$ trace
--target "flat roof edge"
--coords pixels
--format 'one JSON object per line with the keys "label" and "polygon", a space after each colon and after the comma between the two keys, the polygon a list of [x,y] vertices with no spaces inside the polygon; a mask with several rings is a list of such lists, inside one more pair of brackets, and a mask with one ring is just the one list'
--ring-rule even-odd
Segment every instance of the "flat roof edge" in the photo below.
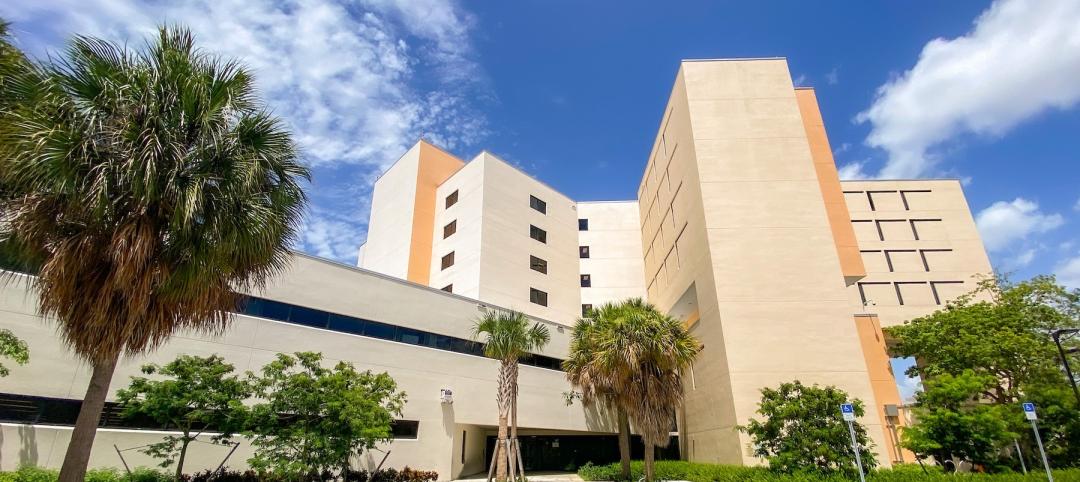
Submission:
{"label": "flat roof edge", "polygon": [[736,58],[698,58],[682,59],[681,62],[699,62],[722,61],[752,61],[775,60],[785,60],[788,58],[781,56],[776,57],[758,57]]}
{"label": "flat roof edge", "polygon": [[849,179],[847,180],[841,179],[840,182],[900,182],[923,181],[950,181],[961,182],[961,178],[893,178],[889,179]]}

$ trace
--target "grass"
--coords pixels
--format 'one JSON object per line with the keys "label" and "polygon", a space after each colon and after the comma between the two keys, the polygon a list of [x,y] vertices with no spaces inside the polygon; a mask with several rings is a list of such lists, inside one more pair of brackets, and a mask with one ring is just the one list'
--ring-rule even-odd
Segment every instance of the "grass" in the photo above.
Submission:
{"label": "grass", "polygon": [[[688,462],[684,461],[656,461],[655,472],[657,480],[688,480],[692,482],[831,482],[851,481],[851,477],[822,475],[810,473],[794,474],[782,474],[770,471],[767,467],[749,467]],[[1027,475],[1021,473],[983,474],[946,474],[936,467],[926,466],[927,473],[918,465],[910,464],[873,472],[867,477],[868,481],[884,482],[933,481],[952,482],[967,480],[974,482],[1034,482],[1047,480],[1043,471],[1032,472]],[[613,481],[618,478],[620,470],[619,463],[597,466],[587,464],[578,470],[578,474],[586,481]],[[1080,469],[1054,470],[1054,482],[1080,482]],[[643,462],[632,461],[632,480],[637,480],[643,476]]]}
{"label": "grass", "polygon": [[[173,482],[176,478],[155,470],[142,468],[135,470],[129,475],[115,469],[93,469],[88,471],[84,479],[87,482]],[[0,472],[0,482],[55,482],[58,478],[58,471],[34,467],[23,467],[13,472]]]}

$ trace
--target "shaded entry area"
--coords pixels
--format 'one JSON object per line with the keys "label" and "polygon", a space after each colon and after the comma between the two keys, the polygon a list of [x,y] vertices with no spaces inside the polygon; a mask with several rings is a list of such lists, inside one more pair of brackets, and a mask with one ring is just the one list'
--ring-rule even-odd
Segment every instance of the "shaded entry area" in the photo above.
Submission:
{"label": "shaded entry area", "polygon": [[[526,471],[575,471],[587,462],[591,462],[595,465],[603,465],[619,461],[618,439],[616,435],[519,435],[523,462]],[[679,460],[678,438],[673,436],[667,448],[657,450],[656,460]],[[639,436],[633,435],[631,439],[631,459],[642,460],[644,453],[644,444]],[[490,435],[486,439],[485,466],[490,463],[495,446],[496,436]]]}

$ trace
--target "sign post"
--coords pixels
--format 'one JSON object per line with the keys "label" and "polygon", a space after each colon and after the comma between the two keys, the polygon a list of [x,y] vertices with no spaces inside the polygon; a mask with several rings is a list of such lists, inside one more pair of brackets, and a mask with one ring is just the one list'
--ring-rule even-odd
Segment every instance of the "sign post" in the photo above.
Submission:
{"label": "sign post", "polygon": [[853,424],[856,418],[854,412],[853,405],[849,403],[845,403],[840,406],[843,419],[848,425],[852,445],[859,473],[860,482],[865,482],[865,477],[861,457],[861,452],[857,440]]}
{"label": "sign post", "polygon": [[1048,479],[1049,482],[1053,482],[1053,478],[1052,474],[1038,429],[1037,422],[1037,416],[1034,403],[1026,402],[1021,405],[1028,421],[1030,421],[1037,444]]}

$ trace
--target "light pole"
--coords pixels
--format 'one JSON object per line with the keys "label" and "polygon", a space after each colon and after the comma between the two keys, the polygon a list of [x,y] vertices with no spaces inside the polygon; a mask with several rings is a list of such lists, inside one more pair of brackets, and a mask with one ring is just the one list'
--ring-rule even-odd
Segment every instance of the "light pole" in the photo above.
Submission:
{"label": "light pole", "polygon": [[1067,354],[1061,343],[1061,339],[1062,335],[1068,335],[1080,333],[1080,329],[1060,329],[1054,331],[1051,333],[1057,347],[1061,360],[1075,396],[1079,407],[1080,407],[1080,389],[1078,389],[1076,379],[1073,375],[1068,359]]}

